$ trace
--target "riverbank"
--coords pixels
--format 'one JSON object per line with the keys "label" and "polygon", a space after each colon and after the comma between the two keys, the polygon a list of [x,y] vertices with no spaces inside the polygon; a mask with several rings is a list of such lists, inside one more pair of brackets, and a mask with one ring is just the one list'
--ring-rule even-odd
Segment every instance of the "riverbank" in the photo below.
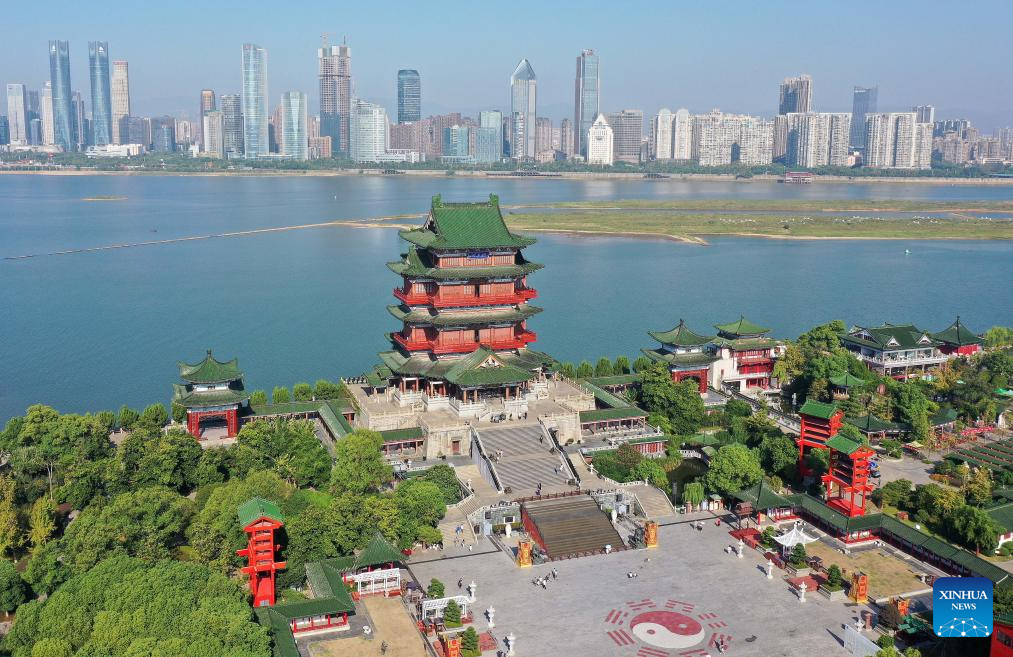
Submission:
{"label": "riverbank", "polygon": [[[646,178],[645,172],[539,172],[534,175],[513,175],[508,171],[462,170],[399,170],[393,174],[381,169],[323,169],[301,170],[264,169],[219,171],[125,170],[70,169],[17,170],[0,168],[0,175],[89,176],[160,176],[239,177],[284,177],[393,176],[483,178],[517,180],[599,180],[641,182],[646,180],[659,185],[676,182],[780,183],[781,175],[761,174],[745,178],[736,174],[696,173],[662,174],[663,178]],[[967,178],[911,176],[839,176],[826,175],[814,177],[813,184],[862,184],[866,183],[973,186],[977,185],[998,186],[1013,185],[1013,178]]]}

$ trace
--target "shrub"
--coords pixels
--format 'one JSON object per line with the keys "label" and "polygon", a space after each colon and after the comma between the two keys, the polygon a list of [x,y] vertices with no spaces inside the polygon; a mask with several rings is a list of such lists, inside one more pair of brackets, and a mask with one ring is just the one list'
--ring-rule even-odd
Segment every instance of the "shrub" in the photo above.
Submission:
{"label": "shrub", "polygon": [[276,386],[272,392],[272,404],[288,403],[291,401],[290,392],[286,387],[280,386]]}
{"label": "shrub", "polygon": [[805,546],[802,544],[797,544],[792,549],[789,559],[789,563],[796,568],[800,568],[805,566],[808,555]]}
{"label": "shrub", "polygon": [[479,637],[477,632],[473,626],[469,626],[460,636],[461,640],[461,650],[463,657],[478,657],[482,654],[479,648]]}
{"label": "shrub", "polygon": [[827,588],[833,591],[839,590],[843,588],[843,576],[840,568],[835,563],[828,568]]}
{"label": "shrub", "polygon": [[313,388],[307,383],[302,382],[295,384],[293,390],[293,394],[295,401],[311,401],[313,397]]}
{"label": "shrub", "polygon": [[450,600],[445,608],[443,612],[443,620],[448,627],[459,627],[461,624],[461,610],[458,604],[454,600]]}
{"label": "shrub", "polygon": [[895,641],[893,637],[888,635],[881,635],[876,642],[879,647],[884,649],[891,648],[895,646]]}
{"label": "shrub", "polygon": [[432,578],[426,592],[428,597],[434,599],[442,598],[445,594],[445,586],[441,581],[435,578]]}
{"label": "shrub", "polygon": [[267,397],[267,393],[263,390],[256,390],[252,392],[250,399],[250,405],[255,407],[267,405],[268,401]]}

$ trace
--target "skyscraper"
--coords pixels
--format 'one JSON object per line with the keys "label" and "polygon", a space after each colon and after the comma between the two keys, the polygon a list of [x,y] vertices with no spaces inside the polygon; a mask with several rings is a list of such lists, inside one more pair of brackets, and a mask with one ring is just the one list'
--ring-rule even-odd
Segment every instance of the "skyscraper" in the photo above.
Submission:
{"label": "skyscraper", "polygon": [[511,157],[518,160],[529,159],[534,159],[536,152],[536,134],[537,116],[536,107],[537,81],[535,73],[527,59],[522,59],[511,76],[511,112],[512,122],[511,149]]}
{"label": "skyscraper", "polygon": [[536,153],[553,150],[552,139],[553,128],[551,119],[546,117],[537,117],[536,122]]}
{"label": "skyscraper", "polygon": [[329,46],[325,44],[318,52],[320,99],[321,136],[330,136],[332,140],[332,152],[336,155],[348,155],[352,88],[350,66],[350,47],[345,43],[335,46]]}
{"label": "skyscraper", "polygon": [[575,128],[574,145],[575,153],[586,157],[586,141],[589,129],[600,111],[600,92],[599,59],[593,50],[583,50],[576,60],[575,99],[574,130]]}
{"label": "skyscraper", "polygon": [[681,108],[674,113],[672,128],[672,140],[673,144],[672,153],[673,160],[690,160],[692,156],[693,132],[692,123],[693,119],[688,110],[684,108]]}
{"label": "skyscraper", "polygon": [[203,114],[202,121],[203,151],[207,156],[220,159],[224,156],[224,129],[223,112],[216,110],[211,110]]}
{"label": "skyscraper", "polygon": [[108,42],[89,42],[89,72],[91,91],[92,118],[91,122],[92,128],[91,143],[98,146],[103,146],[113,143],[113,136]]}
{"label": "skyscraper", "polygon": [[918,123],[935,123],[935,107],[931,105],[920,105],[912,108],[912,111],[916,113],[916,118]]}
{"label": "skyscraper", "polygon": [[502,158],[502,126],[503,122],[502,112],[495,110],[479,112],[479,125],[476,136],[476,160],[481,163],[492,163],[499,162]]}
{"label": "skyscraper", "polygon": [[128,62],[123,60],[114,60],[112,64],[111,83],[111,106],[112,136],[114,144],[126,143],[126,129],[123,124],[124,118],[130,115],[129,72]]}
{"label": "skyscraper", "polygon": [[[52,146],[56,144],[55,123],[52,85],[51,81],[47,81],[44,86],[40,103],[41,105],[42,145]],[[69,114],[66,122],[70,123]],[[66,139],[71,139],[69,132]]]}
{"label": "skyscraper", "polygon": [[469,128],[465,126],[454,125],[443,129],[443,147],[442,149],[443,157],[464,158],[468,157],[469,153]]}
{"label": "skyscraper", "polygon": [[223,126],[223,151],[226,158],[242,157],[244,150],[244,123],[240,96],[236,94],[226,94],[221,96],[221,106]]}
{"label": "skyscraper", "polygon": [[812,103],[812,79],[807,73],[797,77],[783,79],[779,89],[779,114],[796,113],[803,113],[811,111]]}
{"label": "skyscraper", "polygon": [[244,141],[244,153],[246,158],[254,158],[269,155],[267,81],[267,55],[266,50],[254,44],[247,43],[242,46],[243,103]]}
{"label": "skyscraper", "polygon": [[867,114],[878,112],[878,86],[866,87],[854,86],[853,91],[853,103],[850,142],[850,148],[857,150],[864,151],[866,143],[865,119]]}
{"label": "skyscraper", "polygon": [[573,125],[569,118],[563,118],[560,124],[560,149],[566,157],[568,159],[573,157],[575,153],[575,133]]}
{"label": "skyscraper", "polygon": [[419,72],[413,69],[403,69],[398,71],[397,77],[398,123],[414,122],[421,119],[421,84]]}
{"label": "skyscraper", "polygon": [[8,118],[6,115],[0,115],[0,146],[10,144],[10,126]]}
{"label": "skyscraper", "polygon": [[86,117],[85,104],[79,91],[72,91],[72,127],[74,134],[74,142],[77,150],[82,150],[87,146],[92,143],[92,131],[91,124]]}
{"label": "skyscraper", "polygon": [[217,109],[214,89],[202,89],[200,93],[200,98],[198,118],[195,131],[196,141],[201,147],[205,146],[203,138],[203,117],[209,112]]}
{"label": "skyscraper", "polygon": [[18,83],[9,83],[6,88],[7,98],[7,108],[9,127],[9,138],[11,144],[24,145],[29,143],[28,114],[28,100],[25,85]]}
{"label": "skyscraper", "polygon": [[851,130],[851,115],[847,113],[812,113],[793,113],[787,115],[787,139],[785,153],[786,165],[806,168],[826,166],[847,166],[848,152]]}
{"label": "skyscraper", "polygon": [[176,149],[175,118],[168,116],[163,116],[150,119],[151,133],[151,141],[152,151],[157,152],[174,152]]}
{"label": "skyscraper", "polygon": [[351,114],[349,118],[350,141],[349,148],[349,157],[356,162],[379,162],[382,158],[386,151],[388,121],[385,109],[381,106],[358,99],[354,99],[351,105]]}
{"label": "skyscraper", "polygon": [[926,169],[931,168],[932,124],[917,122],[917,112],[897,112],[895,113],[871,113],[866,116],[866,149],[863,161],[866,166],[877,168],[907,168]]}
{"label": "skyscraper", "polygon": [[635,163],[640,161],[640,150],[643,137],[643,111],[634,109],[626,109],[606,115],[606,120],[612,131],[613,137],[614,161],[622,161]]}
{"label": "skyscraper", "polygon": [[67,152],[73,151],[75,144],[72,108],[72,95],[70,73],[69,42],[57,40],[49,42],[50,64],[50,71],[53,143]]}
{"label": "skyscraper", "polygon": [[672,135],[673,115],[671,111],[666,108],[662,108],[652,121],[650,141],[652,159],[658,160],[668,160],[672,159]]}
{"label": "skyscraper", "polygon": [[614,137],[613,132],[604,115],[598,114],[591,126],[586,137],[587,163],[593,165],[612,165],[614,160]]}
{"label": "skyscraper", "polygon": [[284,92],[281,97],[280,105],[281,111],[281,125],[275,128],[282,134],[281,141],[283,145],[282,154],[294,160],[308,160],[307,105],[307,97],[305,93],[299,92]]}

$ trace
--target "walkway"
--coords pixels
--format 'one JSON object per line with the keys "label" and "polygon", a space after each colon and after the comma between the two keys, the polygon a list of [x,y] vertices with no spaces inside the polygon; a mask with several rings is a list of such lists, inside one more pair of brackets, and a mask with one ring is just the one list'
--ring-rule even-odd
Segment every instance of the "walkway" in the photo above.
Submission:
{"label": "walkway", "polygon": [[[493,462],[502,487],[512,489],[511,495],[517,498],[530,491],[534,491],[540,482],[544,489],[550,486],[565,486],[569,476],[565,469],[560,469],[562,461],[560,455],[550,453],[552,442],[545,437],[541,425],[537,424],[490,429],[482,428],[479,432],[480,439],[487,455]],[[496,459],[496,453],[501,453],[500,459]]]}

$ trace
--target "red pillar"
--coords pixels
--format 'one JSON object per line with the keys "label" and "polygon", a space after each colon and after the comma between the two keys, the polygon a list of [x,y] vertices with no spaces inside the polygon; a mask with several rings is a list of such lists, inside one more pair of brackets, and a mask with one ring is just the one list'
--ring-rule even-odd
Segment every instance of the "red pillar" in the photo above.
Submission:
{"label": "red pillar", "polygon": [[226,416],[228,437],[234,437],[238,433],[237,426],[238,424],[237,409],[233,409],[226,412]]}
{"label": "red pillar", "polygon": [[187,411],[187,428],[189,433],[199,440],[200,438],[200,413],[195,411]]}

